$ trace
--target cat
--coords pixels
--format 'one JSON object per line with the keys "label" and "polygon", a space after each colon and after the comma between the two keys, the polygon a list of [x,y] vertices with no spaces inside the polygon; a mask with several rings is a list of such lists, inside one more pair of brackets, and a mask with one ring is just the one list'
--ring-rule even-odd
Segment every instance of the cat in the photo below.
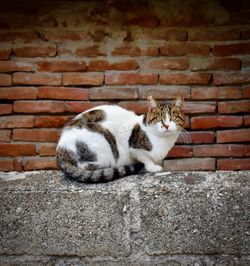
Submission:
{"label": "cat", "polygon": [[163,170],[161,163],[175,143],[184,125],[183,99],[179,97],[173,101],[171,105],[162,105],[150,95],[147,100],[148,110],[147,114],[142,115],[138,115],[119,106],[113,105],[104,105],[92,108],[78,115],[65,125],[57,146],[57,150],[56,155],[59,168],[64,172],[66,176],[80,182],[91,183],[105,182],[113,180],[137,173],[144,167],[147,172],[159,172]]}

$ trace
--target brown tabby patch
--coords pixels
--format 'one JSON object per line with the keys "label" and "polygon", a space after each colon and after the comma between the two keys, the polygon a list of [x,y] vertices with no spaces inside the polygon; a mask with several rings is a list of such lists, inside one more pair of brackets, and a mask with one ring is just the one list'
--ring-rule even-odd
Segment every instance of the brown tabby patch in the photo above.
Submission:
{"label": "brown tabby patch", "polygon": [[129,146],[133,148],[139,149],[143,149],[148,151],[152,150],[152,145],[147,135],[141,128],[139,124],[137,123],[134,127],[132,131],[131,135],[129,139]]}

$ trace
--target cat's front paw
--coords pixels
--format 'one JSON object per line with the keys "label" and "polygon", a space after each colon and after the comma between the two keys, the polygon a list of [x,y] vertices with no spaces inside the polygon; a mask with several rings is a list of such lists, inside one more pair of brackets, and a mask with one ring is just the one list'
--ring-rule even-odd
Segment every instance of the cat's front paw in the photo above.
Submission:
{"label": "cat's front paw", "polygon": [[149,172],[161,172],[163,169],[163,167],[159,165],[149,165],[147,166],[146,164],[145,169]]}

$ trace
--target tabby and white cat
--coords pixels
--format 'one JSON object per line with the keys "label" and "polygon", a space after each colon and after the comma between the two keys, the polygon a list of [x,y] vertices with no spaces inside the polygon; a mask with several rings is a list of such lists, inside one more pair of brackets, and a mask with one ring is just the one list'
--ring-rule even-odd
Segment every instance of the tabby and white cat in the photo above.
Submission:
{"label": "tabby and white cat", "polygon": [[58,165],[67,176],[78,181],[89,183],[105,182],[133,174],[137,173],[145,166],[146,171],[151,172],[157,172],[162,171],[161,163],[175,143],[184,125],[183,100],[178,97],[172,104],[167,106],[159,104],[151,95],[147,100],[148,108],[148,112],[144,115],[137,115],[133,112],[129,111],[118,106],[106,105],[96,107],[79,114],[64,127],[57,148],[57,159]]}

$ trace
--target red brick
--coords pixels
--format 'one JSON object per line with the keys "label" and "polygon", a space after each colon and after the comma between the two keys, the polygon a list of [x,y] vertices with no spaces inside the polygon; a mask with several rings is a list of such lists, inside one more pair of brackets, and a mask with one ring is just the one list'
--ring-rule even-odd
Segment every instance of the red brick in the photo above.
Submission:
{"label": "red brick", "polygon": [[146,61],[142,66],[143,69],[156,69],[163,70],[167,69],[176,70],[185,70],[189,68],[189,64],[186,58],[179,58],[171,59],[167,58],[165,59],[155,59]]}
{"label": "red brick", "polygon": [[250,157],[250,145],[244,145],[244,155]]}
{"label": "red brick", "polygon": [[249,70],[250,66],[250,60],[247,59],[243,59],[242,62],[242,67],[243,71],[244,69]]}
{"label": "red brick", "polygon": [[250,100],[248,101],[238,101],[220,102],[218,104],[218,112],[221,113],[227,114],[230,113],[237,113],[246,112],[250,112]]}
{"label": "red brick", "polygon": [[37,70],[40,71],[59,72],[79,72],[86,71],[87,67],[86,63],[83,61],[42,61],[37,63]]}
{"label": "red brick", "polygon": [[243,55],[250,54],[250,43],[237,43],[239,44],[222,45],[218,45],[214,46],[212,50],[214,55],[217,56],[224,56],[239,55]]}
{"label": "red brick", "polygon": [[64,102],[56,101],[16,101],[14,104],[14,111],[18,113],[59,113],[64,112],[65,108]]}
{"label": "red brick", "polygon": [[0,86],[10,86],[12,83],[12,76],[8,74],[0,74]]}
{"label": "red brick", "polygon": [[187,33],[186,31],[178,30],[167,30],[164,35],[163,39],[167,41],[186,41],[187,39]]}
{"label": "red brick", "polygon": [[250,126],[250,115],[246,115],[245,117],[244,115],[244,126]]}
{"label": "red brick", "polygon": [[93,60],[89,62],[88,69],[90,71],[97,71],[116,70],[134,70],[138,68],[138,64],[136,60],[132,59],[128,59],[130,60],[126,60],[120,61],[112,62],[105,60]]}
{"label": "red brick", "polygon": [[90,73],[65,73],[63,76],[63,84],[66,85],[91,85],[96,86],[101,85],[103,84],[104,76],[102,73],[88,72]]}
{"label": "red brick", "polygon": [[57,29],[56,31],[43,31],[42,34],[42,39],[46,41],[53,42],[61,43],[65,41],[65,40],[74,41],[86,40],[90,40],[90,38],[89,34],[82,31],[78,31],[74,30],[75,31]]}
{"label": "red brick", "polygon": [[184,98],[186,99],[190,98],[190,88],[186,86],[168,86],[160,87],[162,86],[157,86],[155,87],[152,86],[148,87],[139,87],[139,98],[143,99],[147,99],[148,96],[152,96],[157,99],[173,99],[180,95]]}
{"label": "red brick", "polygon": [[18,72],[13,74],[13,83],[17,85],[61,85],[62,81],[62,77],[61,74],[40,73],[28,73]]}
{"label": "red brick", "polygon": [[44,158],[36,158],[28,159],[25,161],[24,168],[25,171],[36,170],[42,170],[57,169],[57,165],[55,157],[46,157]]}
{"label": "red brick", "polygon": [[78,48],[75,53],[76,55],[86,57],[91,57],[104,56],[107,54],[97,45],[92,46],[83,48]]}
{"label": "red brick", "polygon": [[139,15],[139,16],[129,19],[125,21],[124,22],[125,25],[134,25],[142,27],[146,27],[153,28],[157,27],[160,23],[160,21],[158,17],[153,15]]}
{"label": "red brick", "polygon": [[245,30],[241,32],[242,39],[245,40],[249,40],[250,38],[250,30]]}
{"label": "red brick", "polygon": [[67,101],[65,104],[66,112],[69,112],[78,113],[82,112],[99,105],[106,104],[108,103],[102,102],[98,102],[80,101]]}
{"label": "red brick", "polygon": [[250,86],[246,86],[248,87],[243,87],[242,90],[242,97],[245,98],[250,98]]}
{"label": "red brick", "polygon": [[218,170],[230,171],[241,170],[250,170],[250,159],[219,159],[217,165]]}
{"label": "red brick", "polygon": [[215,159],[213,158],[189,158],[187,159],[179,159],[165,160],[164,163],[164,170],[167,171],[192,171],[192,170],[196,171],[211,170],[215,170]]}
{"label": "red brick", "polygon": [[73,117],[71,116],[36,116],[35,119],[35,127],[42,128],[56,128],[63,127],[66,123],[67,122]]}
{"label": "red brick", "polygon": [[132,73],[121,73],[117,74],[106,74],[105,79],[105,83],[109,85],[135,85],[140,84],[145,85],[156,84],[158,80],[158,75],[154,74],[150,74]]}
{"label": "red brick", "polygon": [[227,144],[217,144],[213,145],[202,145],[194,146],[193,149],[193,156],[198,157],[226,157],[230,156],[237,157],[242,157],[244,154],[244,147],[243,145]]}
{"label": "red brick", "polygon": [[237,30],[218,30],[212,29],[214,30],[191,31],[188,36],[188,40],[193,41],[221,41],[236,40],[240,39],[240,32]]}
{"label": "red brick", "polygon": [[160,53],[161,55],[172,56],[178,56],[191,55],[208,56],[210,52],[210,46],[203,44],[187,43],[179,42],[181,43],[169,44],[168,44],[160,48]]}
{"label": "red brick", "polygon": [[192,71],[207,70],[239,70],[241,67],[241,60],[237,58],[203,58],[199,57],[201,58],[191,58],[191,62],[190,63],[191,67],[190,67]]}
{"label": "red brick", "polygon": [[99,100],[111,100],[118,99],[122,100],[131,99],[137,99],[138,97],[138,95],[137,88],[118,88],[103,87],[99,88],[92,88],[90,91],[90,99]]}
{"label": "red brick", "polygon": [[182,146],[176,145],[178,146],[175,146],[171,149],[167,155],[167,157],[172,158],[177,158],[192,157],[193,152],[192,151],[192,147],[188,146]]}
{"label": "red brick", "polygon": [[34,117],[32,116],[19,116],[13,115],[15,116],[4,116],[0,117],[0,128],[30,128],[34,126]]}
{"label": "red brick", "polygon": [[160,76],[159,80],[161,84],[178,84],[182,85],[189,84],[208,84],[211,78],[211,74],[209,73],[193,73],[189,74],[183,73],[179,73],[177,74],[160,74]]}
{"label": "red brick", "polygon": [[210,131],[206,132],[182,132],[179,137],[177,141],[177,143],[189,144],[190,143],[197,144],[214,143],[215,137],[215,133]]}
{"label": "red brick", "polygon": [[213,74],[213,82],[215,85],[219,85],[236,84],[242,84],[249,83],[250,81],[250,72],[230,72],[228,73],[217,73]]}
{"label": "red brick", "polygon": [[2,87],[4,88],[0,88],[0,99],[14,100],[17,99],[36,99],[37,97],[37,88],[33,87]]}
{"label": "red brick", "polygon": [[10,31],[7,31],[0,33],[0,38],[1,42],[16,42],[17,40],[21,40],[26,42],[30,42],[38,39],[38,34],[35,32],[24,32]]}
{"label": "red brick", "polygon": [[24,62],[16,61],[0,61],[0,72],[4,73],[20,71],[34,71],[34,67],[33,64]]}
{"label": "red brick", "polygon": [[14,165],[14,160],[12,159],[0,159],[0,171],[8,172],[9,171],[13,171],[15,170]]}
{"label": "red brick", "polygon": [[195,114],[202,113],[200,114],[209,113],[215,113],[216,111],[216,103],[212,102],[185,102],[184,105],[184,110],[185,114]]}
{"label": "red brick", "polygon": [[56,150],[57,144],[41,144],[39,148],[39,155],[42,156],[55,156],[56,154]]}
{"label": "red brick", "polygon": [[0,130],[0,142],[9,142],[11,138],[11,130]]}
{"label": "red brick", "polygon": [[201,100],[220,99],[236,99],[241,98],[241,89],[236,87],[197,87],[191,89],[191,98],[195,100]]}
{"label": "red brick", "polygon": [[8,60],[10,57],[10,53],[11,55],[12,50],[13,49],[9,48],[5,47],[7,48],[0,48],[0,60]]}
{"label": "red brick", "polygon": [[27,143],[23,144],[5,143],[0,143],[0,156],[9,156],[13,157],[18,156],[26,156],[35,155],[36,153],[36,146],[33,144],[29,144]]}
{"label": "red brick", "polygon": [[14,54],[18,57],[25,57],[29,58],[40,57],[52,57],[56,56],[56,46],[52,45],[44,46],[40,45],[42,46],[29,46],[14,48]]}
{"label": "red brick", "polygon": [[124,108],[128,110],[133,111],[138,114],[142,114],[147,112],[148,106],[147,108],[147,103],[145,102],[135,102],[123,101],[125,102],[120,102],[119,105]]}
{"label": "red brick", "polygon": [[13,110],[13,108],[12,104],[0,104],[0,115],[9,114],[11,114]]}
{"label": "red brick", "polygon": [[217,131],[217,142],[220,143],[238,142],[246,142],[250,141],[250,129],[237,129],[233,130],[229,130],[221,131]]}
{"label": "red brick", "polygon": [[13,132],[13,140],[24,141],[44,142],[57,142],[59,138],[59,134],[60,135],[58,130],[48,129],[14,129]]}
{"label": "red brick", "polygon": [[79,88],[58,87],[53,87],[49,86],[50,87],[39,87],[38,90],[38,98],[43,99],[49,99],[68,100],[88,100],[89,98],[89,91],[85,89]]}
{"label": "red brick", "polygon": [[125,55],[134,56],[158,56],[159,52],[157,47],[146,47],[142,48],[137,46],[128,45],[126,46],[117,47],[112,51],[112,55],[115,56]]}
{"label": "red brick", "polygon": [[197,117],[192,117],[191,120],[191,128],[194,129],[206,129],[215,128],[234,127],[238,127],[242,126],[243,122],[243,121],[242,117],[238,116],[201,116]]}

